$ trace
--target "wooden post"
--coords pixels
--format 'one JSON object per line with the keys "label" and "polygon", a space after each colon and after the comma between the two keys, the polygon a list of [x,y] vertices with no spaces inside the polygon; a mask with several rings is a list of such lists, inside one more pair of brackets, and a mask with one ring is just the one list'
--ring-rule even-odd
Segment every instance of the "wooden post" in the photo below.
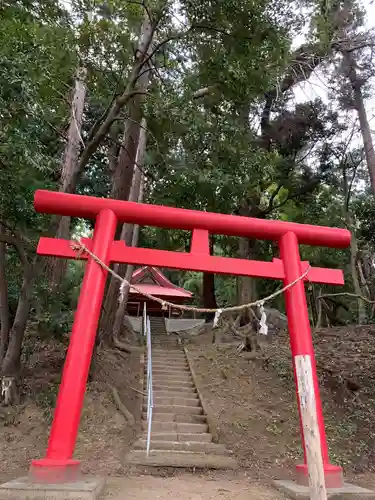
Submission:
{"label": "wooden post", "polygon": [[323,460],[321,451],[319,429],[317,415],[313,380],[311,359],[311,355],[296,355],[295,362],[301,417],[305,442],[310,494],[310,500],[327,500],[327,495],[325,483]]}

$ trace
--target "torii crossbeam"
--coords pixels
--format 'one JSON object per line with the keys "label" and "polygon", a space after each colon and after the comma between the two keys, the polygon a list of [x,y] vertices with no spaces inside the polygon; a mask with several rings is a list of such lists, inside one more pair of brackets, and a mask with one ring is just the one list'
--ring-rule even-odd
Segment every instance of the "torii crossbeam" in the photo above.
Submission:
{"label": "torii crossbeam", "polygon": [[[341,248],[349,247],[351,235],[348,230],[219,214],[61,193],[38,190],[35,195],[34,203],[36,211],[52,214],[95,219],[94,238],[82,240],[86,247],[107,265],[114,262],[225,274],[269,278],[282,280],[285,286],[294,282],[308,269],[309,263],[300,260],[299,244]],[[31,474],[36,480],[51,482],[70,479],[78,474],[79,462],[73,458],[81,411],[103,297],[107,272],[89,256],[76,312],[53,421],[46,458],[32,461]],[[327,487],[340,487],[343,483],[342,469],[330,463],[312,341],[304,284],[301,280],[284,292],[295,378],[295,356],[306,355],[310,357],[322,456]],[[190,252],[175,252],[151,249],[127,247],[123,241],[114,241],[117,224],[123,222],[157,227],[190,230],[192,237]],[[278,241],[281,259],[266,262],[211,256],[209,248],[209,233]],[[51,238],[40,238],[37,254],[67,258],[78,258],[69,241]],[[304,280],[326,284],[344,285],[344,278],[342,270],[312,267]],[[305,463],[297,466],[297,479],[301,485],[308,482],[304,436],[301,425],[301,434],[305,455]],[[87,259],[84,252],[79,258]]]}

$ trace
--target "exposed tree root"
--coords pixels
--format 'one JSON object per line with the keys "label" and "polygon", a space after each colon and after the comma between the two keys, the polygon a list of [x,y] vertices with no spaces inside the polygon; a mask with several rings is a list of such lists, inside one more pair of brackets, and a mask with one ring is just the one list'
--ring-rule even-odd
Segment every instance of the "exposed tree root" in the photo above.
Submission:
{"label": "exposed tree root", "polygon": [[132,353],[137,352],[141,353],[145,350],[143,348],[135,346],[133,346],[125,342],[120,341],[117,337],[113,337],[113,346],[117,349],[128,353]]}
{"label": "exposed tree root", "polygon": [[111,387],[115,403],[117,408],[124,416],[130,425],[135,425],[135,419],[131,412],[130,412],[122,402],[119,395],[117,390],[113,387]]}

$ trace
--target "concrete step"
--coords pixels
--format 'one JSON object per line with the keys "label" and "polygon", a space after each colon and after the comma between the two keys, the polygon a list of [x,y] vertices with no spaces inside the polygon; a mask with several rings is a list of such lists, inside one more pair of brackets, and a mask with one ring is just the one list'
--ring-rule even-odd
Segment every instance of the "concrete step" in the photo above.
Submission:
{"label": "concrete step", "polygon": [[[203,409],[199,406],[193,406],[171,405],[162,405],[154,404],[153,410],[153,414],[160,413],[165,413],[186,414],[190,414],[198,415],[203,414]],[[143,411],[147,411],[147,404],[143,404]]]}
{"label": "concrete step", "polygon": [[156,348],[162,350],[162,349],[166,349],[177,350],[179,346],[178,341],[178,339],[165,339],[155,336],[154,337],[151,341],[152,348]]}
{"label": "concrete step", "polygon": [[171,356],[171,357],[175,356],[179,357],[178,351],[174,348],[178,347],[178,343],[166,342],[156,342],[158,343],[153,342],[152,345],[152,349],[153,349],[157,348],[164,352],[164,356]]}
{"label": "concrete step", "polygon": [[[171,357],[172,358],[155,358],[157,359],[152,358],[152,363],[153,367],[159,366],[164,367],[184,367],[188,366],[187,361],[181,358],[176,359]],[[145,366],[147,366],[147,361],[146,359]]]}
{"label": "concrete step", "polygon": [[153,368],[152,372],[153,376],[153,378],[166,376],[167,377],[185,378],[189,378],[192,376],[191,375],[190,371],[186,369],[184,370],[173,369],[169,370],[165,369],[160,370],[156,369]]}
{"label": "concrete step", "polygon": [[[153,375],[160,374],[176,375],[181,374],[191,374],[190,369],[188,366],[175,366],[157,365],[153,365],[152,367],[152,371]],[[147,372],[147,367],[144,372],[146,376]]]}
{"label": "concrete step", "polygon": [[[186,356],[184,352],[179,350],[173,349],[163,349],[157,350],[155,346],[152,349],[152,359],[173,359],[181,361],[186,361]],[[147,352],[146,355],[147,357]]]}
{"label": "concrete step", "polygon": [[[152,364],[152,370],[153,374],[170,374],[168,375],[189,374],[190,376],[190,370],[188,366],[176,366],[156,365]],[[147,372],[147,369],[144,371]]]}
{"label": "concrete step", "polygon": [[[156,450],[179,451],[205,453],[219,455],[228,455],[230,454],[224,445],[222,445],[210,442],[199,442],[187,441],[183,442],[177,441],[169,441],[153,440],[153,437],[151,435],[150,451]],[[134,450],[146,450],[147,440],[143,439],[139,439],[134,445]]]}
{"label": "concrete step", "polygon": [[171,390],[154,390],[153,392],[154,398],[160,397],[175,398],[193,398],[197,397],[197,394],[195,390],[191,389],[192,390],[182,392],[177,390],[175,388]]}
{"label": "concrete step", "polygon": [[196,389],[192,380],[160,379],[153,379],[153,390],[161,390],[160,387],[166,387],[164,386],[174,387],[175,391],[179,392],[181,388],[181,390],[186,389],[191,389],[189,390]]}
{"label": "concrete step", "polygon": [[188,375],[178,375],[180,376],[175,375],[153,374],[153,381],[155,384],[159,382],[170,383],[177,383],[177,384],[181,383],[182,385],[187,384],[193,384],[192,378],[190,374]]}
{"label": "concrete step", "polygon": [[127,455],[126,460],[127,464],[137,465],[161,467],[197,468],[208,469],[234,469],[238,466],[236,462],[232,457],[201,453],[182,452],[172,451],[166,451],[162,450],[150,452],[149,457],[147,457],[146,452],[142,450],[133,450]]}
{"label": "concrete step", "polygon": [[[185,442],[190,442],[212,443],[212,435],[208,433],[195,434],[169,433],[160,433],[152,432],[151,436],[153,441],[162,441]],[[147,433],[145,432],[141,437],[141,439],[147,440]]]}
{"label": "concrete step", "polygon": [[172,357],[174,356],[178,358],[182,358],[186,359],[186,357],[185,352],[181,349],[180,348],[166,349],[159,348],[155,346],[155,347],[152,348],[152,357],[158,357],[156,356],[165,357]]}
{"label": "concrete step", "polygon": [[186,357],[185,353],[177,350],[171,349],[164,349],[156,350],[155,345],[152,349],[152,359],[159,359],[164,360],[169,359],[173,359],[177,361],[186,361]]}
{"label": "concrete step", "polygon": [[[208,429],[207,424],[188,423],[168,422],[164,422],[152,421],[152,432],[173,432],[185,434],[207,433]],[[146,432],[148,429],[146,421],[142,421],[142,429]]]}
{"label": "concrete step", "polygon": [[[157,360],[153,360],[153,361],[152,365],[153,369],[174,369],[178,368],[183,369],[185,368],[190,369],[188,363],[185,361],[178,361],[172,362],[169,360],[161,361]],[[147,363],[146,366],[147,368]]]}
{"label": "concrete step", "polygon": [[180,390],[195,388],[195,386],[192,380],[190,381],[186,381],[182,382],[177,380],[164,379],[158,380],[153,379],[153,388],[154,390],[163,389],[166,387],[170,388],[174,388],[177,390],[182,389]]}
{"label": "concrete step", "polygon": [[[200,406],[200,401],[198,397],[187,398],[183,397],[159,397],[154,394],[153,402],[155,407],[162,406],[177,406],[192,407],[196,407]],[[147,405],[147,397],[144,397],[144,404]]]}
{"label": "concrete step", "polygon": [[170,366],[188,366],[187,360],[182,358],[175,359],[166,357],[167,358],[156,358],[156,360],[153,356],[152,361],[153,365]]}
{"label": "concrete step", "polygon": [[183,396],[187,395],[189,397],[190,394],[194,394],[197,392],[195,387],[193,386],[189,386],[185,387],[181,386],[176,387],[176,385],[171,385],[156,384],[154,381],[153,388],[154,394],[159,391],[162,392],[176,392],[180,395]]}
{"label": "concrete step", "polygon": [[[207,420],[206,419],[206,415],[202,414],[198,415],[194,414],[189,414],[157,413],[153,413],[153,422],[164,422],[169,423],[167,422],[184,423],[196,423],[200,424],[201,423],[206,424]],[[142,413],[142,419],[147,422],[147,413],[146,411]]]}

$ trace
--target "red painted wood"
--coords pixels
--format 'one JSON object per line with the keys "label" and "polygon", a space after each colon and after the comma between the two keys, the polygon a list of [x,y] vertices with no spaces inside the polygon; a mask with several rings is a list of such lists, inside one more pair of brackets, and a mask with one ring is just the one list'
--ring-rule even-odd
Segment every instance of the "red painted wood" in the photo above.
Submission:
{"label": "red painted wood", "polygon": [[[67,469],[72,468],[72,459],[79,427],[81,412],[97,329],[103,299],[107,272],[91,258],[86,266],[84,278],[75,316],[58,396],[45,459],[33,461],[31,467],[31,472],[34,477],[39,478],[43,475],[49,483],[56,481],[57,463],[60,463],[59,468]],[[116,216],[112,211],[104,209],[98,216],[96,221],[93,240],[90,242],[94,253],[108,266],[111,245],[114,237],[117,224]],[[74,466],[79,468],[79,462],[74,460]]]}
{"label": "red painted wood", "polygon": [[[150,249],[126,247],[123,241],[116,241],[112,243],[110,254],[110,261],[118,263],[126,263],[136,265],[155,265],[162,268],[167,268],[236,275],[280,279],[284,279],[283,265],[281,259],[275,259],[271,262],[265,262],[205,255]],[[64,240],[52,238],[40,238],[37,253],[41,255],[73,258],[77,256],[77,252],[73,251],[71,247],[71,242]],[[336,269],[316,268],[312,267],[306,280],[325,284],[340,285],[344,284],[343,271]],[[91,250],[92,243],[90,239],[83,239],[84,244]],[[308,263],[303,261],[302,265],[303,272],[308,268]],[[82,254],[81,259],[86,257]]]}
{"label": "red painted wood", "polygon": [[300,224],[275,220],[268,220],[183,209],[171,207],[137,203],[56,192],[37,190],[34,199],[34,207],[38,212],[95,219],[100,210],[107,208],[115,213],[119,221],[164,228],[189,230],[193,231],[199,229],[208,231],[213,234],[222,234],[230,236],[241,236],[266,240],[278,240],[286,233],[290,231],[295,233],[300,244],[304,244],[337,248],[345,248],[349,246],[351,235],[349,230]]}
{"label": "red painted wood", "polygon": [[[330,464],[328,452],[328,447],[325,429],[322,405],[320,395],[318,379],[308,311],[305,290],[303,282],[299,281],[293,286],[285,291],[285,303],[288,320],[288,326],[293,363],[296,388],[300,419],[301,434],[304,451],[304,465],[302,468],[306,466],[306,456],[304,435],[300,409],[300,400],[298,392],[298,383],[295,368],[295,364],[294,360],[297,355],[310,355],[312,363],[312,371],[313,385],[315,396],[316,412],[319,430],[320,445],[322,457],[326,474],[332,475],[332,471],[336,470],[336,479],[337,483],[342,482],[342,468],[334,466]],[[300,257],[298,241],[296,236],[292,231],[283,236],[280,242],[280,252],[284,267],[285,274],[284,281],[284,287],[293,282],[300,276],[303,271],[303,266]],[[318,274],[322,274],[327,270],[320,269]],[[338,487],[343,485],[337,484]]]}
{"label": "red painted wood", "polygon": [[209,232],[205,230],[195,229],[192,233],[192,237],[191,244],[190,253],[195,254],[199,254],[208,255],[210,254],[209,241]]}
{"label": "red painted wood", "polygon": [[[350,243],[350,232],[344,229],[331,228],[203,212],[53,192],[36,191],[34,204],[37,211],[46,213],[96,219],[93,241],[86,239],[85,244],[107,265],[111,262],[163,267],[215,273],[270,278],[284,280],[285,285],[290,284],[307,269],[308,263],[300,261],[299,244],[305,244],[345,249]],[[72,468],[76,468],[79,462],[72,460],[90,359],[103,297],[106,272],[93,260],[89,259],[81,292],[59,394],[46,458],[32,463],[35,469],[51,483],[55,478],[54,469],[61,468],[68,472]],[[183,253],[141,248],[130,248],[120,241],[112,242],[117,221],[158,227],[193,231],[191,253]],[[265,262],[219,257],[209,255],[209,233],[278,241],[282,259]],[[304,283],[300,281],[284,292],[285,296],[292,354],[307,353],[314,355],[304,287]],[[314,388],[316,395],[322,454],[325,464],[326,477],[333,474],[338,486],[342,476],[342,469],[329,463],[323,416],[319,395],[316,368],[314,363]],[[76,253],[71,247],[71,242],[57,239],[41,238],[38,247],[38,254],[70,258],[76,258]],[[342,270],[312,268],[305,280],[330,284],[344,284]],[[306,473],[306,463],[296,468]]]}

